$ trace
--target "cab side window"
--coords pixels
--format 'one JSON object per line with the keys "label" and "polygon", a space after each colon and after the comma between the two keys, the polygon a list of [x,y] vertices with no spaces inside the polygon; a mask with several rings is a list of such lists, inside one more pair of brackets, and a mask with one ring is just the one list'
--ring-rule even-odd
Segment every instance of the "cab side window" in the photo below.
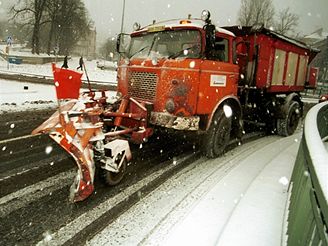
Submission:
{"label": "cab side window", "polygon": [[216,37],[215,42],[215,44],[214,48],[212,52],[211,59],[218,61],[225,62],[229,62],[229,58],[228,47],[229,42],[228,39],[225,39],[220,37]]}

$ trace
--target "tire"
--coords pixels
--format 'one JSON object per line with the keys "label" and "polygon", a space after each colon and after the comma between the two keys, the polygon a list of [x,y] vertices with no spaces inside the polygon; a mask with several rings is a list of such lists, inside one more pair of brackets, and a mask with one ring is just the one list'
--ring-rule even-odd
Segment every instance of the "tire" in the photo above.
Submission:
{"label": "tire", "polygon": [[[120,183],[124,176],[126,169],[127,165],[127,161],[125,157],[118,173],[107,171],[109,170],[102,169],[103,175],[102,175],[106,184],[112,186],[116,185],[119,183]],[[120,163],[122,156],[123,155],[119,155],[115,161]]]}
{"label": "tire", "polygon": [[215,158],[223,154],[226,147],[230,139],[231,123],[231,118],[227,118],[224,113],[222,109],[215,113],[210,127],[205,135],[203,145],[203,150],[205,155],[209,158]]}
{"label": "tire", "polygon": [[300,110],[300,106],[298,102],[294,101],[292,101],[289,106],[286,114],[284,118],[280,119],[277,119],[277,134],[281,136],[289,136],[293,134],[297,128],[301,115]]}

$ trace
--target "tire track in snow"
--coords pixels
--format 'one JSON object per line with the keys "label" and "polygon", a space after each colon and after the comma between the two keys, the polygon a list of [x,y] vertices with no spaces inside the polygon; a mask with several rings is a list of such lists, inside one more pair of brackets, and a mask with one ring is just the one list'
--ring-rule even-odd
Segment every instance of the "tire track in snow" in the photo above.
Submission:
{"label": "tire track in snow", "polygon": [[[99,234],[89,241],[88,245],[115,245],[144,244],[146,245],[154,243],[154,238],[150,235],[155,231],[164,237],[170,229],[167,225],[177,223],[183,214],[181,211],[188,211],[206,191],[208,185],[217,183],[217,171],[223,177],[232,169],[239,164],[238,161],[246,158],[250,151],[254,152],[258,148],[277,139],[277,137],[264,138],[258,141],[243,145],[238,149],[231,151],[226,156],[216,159],[225,161],[221,164],[215,163],[210,160],[203,158],[189,165],[180,172],[172,177],[132,207],[122,216],[111,224]],[[166,197],[177,196],[177,202],[173,204],[168,204]],[[193,176],[193,182],[185,182],[189,185],[185,186],[182,183]],[[145,202],[147,198],[150,202]],[[142,216],[142,221],[138,220]],[[152,206],[156,203],[156,207]],[[160,238],[157,242],[161,242]]]}
{"label": "tire track in snow", "polygon": [[145,185],[149,185],[157,179],[169,172],[176,169],[179,165],[183,165],[183,164],[196,156],[193,153],[179,160],[177,160],[176,165],[169,165],[151,174],[133,185],[128,187],[113,197],[103,202],[93,209],[88,211],[58,230],[58,231],[50,235],[37,243],[37,245],[61,245],[65,243],[73,238],[81,231],[93,223],[107,212],[115,207],[119,205],[130,197],[134,194],[141,196],[141,190]]}
{"label": "tire track in snow", "polygon": [[0,198],[0,219],[6,216],[10,213],[27,205],[31,202],[49,194],[64,187],[69,185],[71,183],[73,178],[77,173],[73,170],[69,170],[69,171],[61,173],[57,175],[51,177],[45,180],[32,185]]}

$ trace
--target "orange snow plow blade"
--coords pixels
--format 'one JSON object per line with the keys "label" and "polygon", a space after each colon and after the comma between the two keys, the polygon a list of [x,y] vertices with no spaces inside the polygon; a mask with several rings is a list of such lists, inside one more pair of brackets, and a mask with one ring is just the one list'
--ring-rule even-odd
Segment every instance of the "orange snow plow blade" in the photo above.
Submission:
{"label": "orange snow plow blade", "polygon": [[[75,202],[82,201],[89,197],[94,191],[94,180],[96,164],[102,173],[105,181],[108,185],[116,185],[122,180],[127,166],[132,157],[129,142],[140,144],[153,134],[153,129],[148,126],[148,121],[152,107],[151,103],[145,102],[140,102],[130,97],[110,97],[106,90],[94,91],[90,89],[89,92],[83,93],[77,96],[81,83],[81,74],[67,69],[61,69],[53,65],[54,78],[59,107],[57,111],[47,120],[33,131],[31,134],[46,133],[68,153],[73,157],[78,168],[76,176],[70,190],[70,201]],[[68,99],[73,99],[60,106],[60,99]]]}
{"label": "orange snow plow blade", "polygon": [[[70,154],[75,160],[78,167],[78,171],[75,180],[70,189],[70,200],[74,202],[81,201],[85,199],[91,195],[94,189],[94,179],[95,167],[93,159],[93,151],[90,145],[92,141],[104,139],[104,136],[101,129],[102,129],[103,123],[99,121],[98,117],[101,112],[101,110],[91,108],[86,111],[86,106],[78,102],[78,100],[72,100],[61,106],[59,105],[59,109],[47,120],[33,131],[32,134],[45,133],[49,133],[49,136]],[[81,83],[81,74],[70,70],[57,68],[53,63],[53,70],[57,95],[57,99],[73,98],[77,98]]]}

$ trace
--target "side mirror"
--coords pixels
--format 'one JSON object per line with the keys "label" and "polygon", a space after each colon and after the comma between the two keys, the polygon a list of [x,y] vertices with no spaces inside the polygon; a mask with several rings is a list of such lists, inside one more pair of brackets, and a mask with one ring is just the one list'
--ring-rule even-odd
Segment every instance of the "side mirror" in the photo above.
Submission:
{"label": "side mirror", "polygon": [[122,33],[120,33],[117,38],[116,49],[119,54],[125,54],[127,53],[131,38],[130,39],[130,35]]}
{"label": "side mirror", "polygon": [[214,49],[215,45],[215,32],[216,30],[215,25],[208,23],[204,26],[206,41],[205,53],[206,57],[209,57],[212,50]]}

